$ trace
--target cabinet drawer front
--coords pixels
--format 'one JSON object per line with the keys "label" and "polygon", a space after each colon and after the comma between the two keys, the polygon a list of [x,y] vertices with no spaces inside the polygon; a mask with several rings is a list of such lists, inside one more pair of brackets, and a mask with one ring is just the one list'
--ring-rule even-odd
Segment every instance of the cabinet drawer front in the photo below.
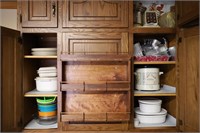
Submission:
{"label": "cabinet drawer front", "polygon": [[63,19],[63,27],[128,27],[128,1],[106,1],[108,0],[100,1],[80,0],[76,1],[64,1],[63,4]]}
{"label": "cabinet drawer front", "polygon": [[66,54],[111,54],[128,53],[128,33],[117,33],[114,32],[108,33],[103,32],[101,33],[63,33],[63,42],[61,50],[62,53]]}

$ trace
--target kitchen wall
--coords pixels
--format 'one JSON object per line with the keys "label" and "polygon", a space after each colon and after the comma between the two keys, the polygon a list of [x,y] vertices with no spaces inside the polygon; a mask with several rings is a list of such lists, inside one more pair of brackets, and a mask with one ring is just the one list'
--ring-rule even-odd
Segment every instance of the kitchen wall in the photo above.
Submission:
{"label": "kitchen wall", "polygon": [[1,26],[7,27],[13,29],[17,29],[17,9],[0,9],[0,26]]}

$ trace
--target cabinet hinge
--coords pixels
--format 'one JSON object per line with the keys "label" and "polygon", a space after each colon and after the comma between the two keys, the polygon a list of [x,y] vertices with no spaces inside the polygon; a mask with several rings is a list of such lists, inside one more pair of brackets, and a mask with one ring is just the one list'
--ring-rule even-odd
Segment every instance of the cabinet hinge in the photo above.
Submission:
{"label": "cabinet hinge", "polygon": [[22,44],[22,37],[18,37],[18,43]]}
{"label": "cabinet hinge", "polygon": [[180,18],[180,15],[178,13],[177,15],[177,20],[181,19]]}
{"label": "cabinet hinge", "polygon": [[22,23],[22,14],[20,14],[20,23]]}
{"label": "cabinet hinge", "polygon": [[17,124],[18,127],[22,127],[23,126],[23,122],[21,117],[20,120]]}
{"label": "cabinet hinge", "polygon": [[183,121],[179,119],[179,125],[183,125]]}
{"label": "cabinet hinge", "polygon": [[178,43],[182,43],[182,38],[180,36],[178,39]]}

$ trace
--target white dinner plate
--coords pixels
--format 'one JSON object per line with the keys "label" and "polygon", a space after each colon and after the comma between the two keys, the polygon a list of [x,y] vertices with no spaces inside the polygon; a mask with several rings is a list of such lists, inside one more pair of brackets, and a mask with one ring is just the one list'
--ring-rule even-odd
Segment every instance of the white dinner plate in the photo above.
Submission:
{"label": "white dinner plate", "polygon": [[56,52],[57,50],[57,48],[32,48],[31,50],[35,52],[40,52],[38,51],[44,52],[48,52],[52,51]]}
{"label": "white dinner plate", "polygon": [[58,54],[56,52],[52,52],[51,50],[51,52],[47,51],[48,52],[44,51],[46,52],[42,51],[44,52],[40,51],[42,52],[32,52],[32,55],[39,56],[54,56]]}

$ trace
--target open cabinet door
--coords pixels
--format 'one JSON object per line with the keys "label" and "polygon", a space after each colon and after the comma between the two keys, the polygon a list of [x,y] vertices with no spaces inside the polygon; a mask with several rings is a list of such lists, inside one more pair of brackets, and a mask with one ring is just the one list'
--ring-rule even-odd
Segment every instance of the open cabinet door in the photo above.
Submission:
{"label": "open cabinet door", "polygon": [[181,42],[179,43],[178,48],[178,59],[179,67],[178,65],[179,71],[179,78],[178,82],[179,88],[179,116],[180,122],[179,120],[180,129],[181,131],[190,132],[198,132],[200,131],[199,122],[199,26],[195,27],[182,29],[181,30],[179,34]]}
{"label": "open cabinet door", "polygon": [[0,57],[1,61],[1,131],[4,132],[13,132],[22,131],[22,46],[19,42],[20,32],[9,29],[2,27],[0,27],[1,35],[1,47],[0,51],[1,51]]}

